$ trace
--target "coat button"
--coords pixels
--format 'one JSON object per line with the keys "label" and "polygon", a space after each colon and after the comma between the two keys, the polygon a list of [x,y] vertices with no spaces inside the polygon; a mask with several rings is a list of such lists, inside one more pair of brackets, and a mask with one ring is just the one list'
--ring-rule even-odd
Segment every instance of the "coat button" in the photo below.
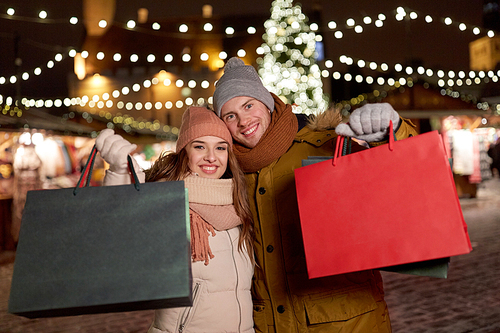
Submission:
{"label": "coat button", "polygon": [[258,191],[260,192],[258,193],[262,195],[266,193],[266,189],[264,187],[260,187]]}
{"label": "coat button", "polygon": [[277,308],[277,311],[281,314],[285,312],[285,307],[283,305],[279,305]]}
{"label": "coat button", "polygon": [[270,253],[274,251],[274,247],[272,245],[268,245],[267,248],[266,247],[268,253]]}

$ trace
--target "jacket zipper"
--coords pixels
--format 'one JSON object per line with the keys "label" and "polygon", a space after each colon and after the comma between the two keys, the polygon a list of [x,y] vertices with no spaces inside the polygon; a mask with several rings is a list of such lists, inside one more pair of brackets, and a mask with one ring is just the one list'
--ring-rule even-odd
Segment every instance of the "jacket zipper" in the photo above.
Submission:
{"label": "jacket zipper", "polygon": [[201,283],[197,282],[194,287],[193,290],[193,306],[189,307],[186,307],[183,312],[181,318],[178,332],[181,333],[183,332],[186,326],[187,321],[197,298],[198,291],[199,291],[200,284]]}
{"label": "jacket zipper", "polygon": [[239,279],[238,268],[236,264],[236,260],[234,256],[234,247],[233,242],[231,236],[227,230],[226,231],[230,240],[231,247],[232,251],[231,250],[234,265],[236,273],[236,278],[235,293],[236,301],[238,305],[239,313],[239,317],[238,332],[241,332],[241,322],[242,318],[241,311],[241,306],[240,301],[238,295],[238,291]]}

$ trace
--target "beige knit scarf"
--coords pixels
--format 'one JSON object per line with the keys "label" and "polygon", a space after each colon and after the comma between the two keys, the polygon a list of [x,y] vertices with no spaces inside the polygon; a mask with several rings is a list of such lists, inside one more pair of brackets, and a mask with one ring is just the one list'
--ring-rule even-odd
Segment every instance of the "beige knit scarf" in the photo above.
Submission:
{"label": "beige knit scarf", "polygon": [[233,203],[233,179],[213,179],[200,177],[191,175],[184,179],[185,186],[188,190],[190,211],[191,231],[191,252],[193,261],[204,261],[205,265],[208,265],[210,259],[215,258],[209,246],[209,235],[215,236],[215,230],[221,231],[233,228],[241,224],[241,220],[236,213]]}
{"label": "beige knit scarf", "polygon": [[249,173],[253,173],[270,164],[284,154],[290,147],[296,135],[298,128],[298,122],[296,116],[293,114],[291,105],[284,103],[277,95],[272,94],[275,104],[275,108],[272,114],[271,122],[268,128],[260,140],[254,148],[248,148],[236,142],[233,144],[233,149],[238,161],[244,172]]}

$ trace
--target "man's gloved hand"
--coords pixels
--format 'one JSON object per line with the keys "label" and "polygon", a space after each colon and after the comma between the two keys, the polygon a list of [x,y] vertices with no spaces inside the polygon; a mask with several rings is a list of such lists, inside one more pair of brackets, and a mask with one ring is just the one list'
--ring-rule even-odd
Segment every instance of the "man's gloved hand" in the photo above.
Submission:
{"label": "man's gloved hand", "polygon": [[367,104],[353,111],[349,118],[349,122],[346,124],[339,124],[336,128],[336,133],[339,135],[352,137],[369,142],[382,141],[387,134],[390,120],[392,120],[395,131],[399,126],[401,121],[399,115],[392,107],[389,103],[373,103],[371,104]]}
{"label": "man's gloved hand", "polygon": [[137,148],[138,145],[132,144],[119,135],[115,134],[113,130],[109,129],[105,129],[97,136],[95,144],[97,149],[100,153],[102,158],[110,165],[110,171],[120,174],[128,174],[128,165],[127,156]]}

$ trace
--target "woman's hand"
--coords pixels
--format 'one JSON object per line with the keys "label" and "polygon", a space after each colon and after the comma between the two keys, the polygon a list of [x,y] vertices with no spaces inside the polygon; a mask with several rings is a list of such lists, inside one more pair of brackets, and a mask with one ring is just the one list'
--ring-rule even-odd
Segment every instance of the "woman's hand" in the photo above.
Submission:
{"label": "woman's hand", "polygon": [[137,148],[138,145],[132,144],[119,135],[114,133],[114,131],[110,129],[105,129],[97,136],[95,144],[97,149],[100,153],[102,158],[110,165],[109,170],[119,174],[128,174],[128,165],[127,156]]}

